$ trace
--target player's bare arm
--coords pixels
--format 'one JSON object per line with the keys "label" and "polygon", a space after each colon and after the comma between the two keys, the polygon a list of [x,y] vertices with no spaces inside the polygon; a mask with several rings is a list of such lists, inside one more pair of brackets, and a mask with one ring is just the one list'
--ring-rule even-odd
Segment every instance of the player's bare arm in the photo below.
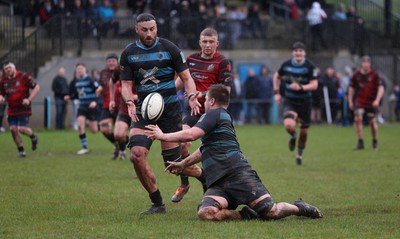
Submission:
{"label": "player's bare arm", "polygon": [[136,107],[134,103],[135,96],[133,95],[131,88],[132,90],[134,85],[133,81],[121,80],[121,95],[128,107],[128,112],[133,122],[137,122],[139,120],[136,114]]}
{"label": "player's bare arm", "polygon": [[186,91],[188,95],[189,105],[191,109],[191,115],[196,115],[200,113],[200,111],[199,107],[201,106],[197,99],[196,95],[196,87],[194,81],[190,75],[190,73],[189,69],[187,69],[183,71],[179,73],[178,72],[179,77],[183,82],[185,87],[185,91]]}
{"label": "player's bare arm", "polygon": [[165,169],[164,171],[168,173],[176,174],[177,175],[181,174],[184,169],[189,166],[199,163],[201,160],[201,155],[200,149],[197,149],[197,150],[183,160],[179,162],[168,161],[169,165]]}
{"label": "player's bare arm", "polygon": [[110,112],[113,112],[115,108],[115,85],[111,78],[110,78],[108,83],[109,87],[110,94],[109,109]]}
{"label": "player's bare arm", "polygon": [[96,93],[95,91],[97,97],[98,97],[102,94],[103,90],[103,88],[101,85],[97,87],[99,88],[96,89]]}
{"label": "player's bare arm", "polygon": [[156,125],[150,125],[146,126],[147,130],[144,131],[145,135],[146,135],[150,138],[154,139],[158,139],[162,141],[171,142],[185,142],[194,141],[205,135],[205,132],[201,129],[197,127],[194,127],[180,131],[171,133],[163,133],[160,128]]}
{"label": "player's bare arm", "polygon": [[354,93],[354,89],[351,85],[348,89],[348,105],[350,110],[353,110],[354,107],[353,102]]}
{"label": "player's bare arm", "polygon": [[384,93],[384,89],[383,85],[380,85],[378,88],[377,95],[376,99],[373,101],[372,105],[375,109],[376,108],[378,107],[380,102],[382,98]]}
{"label": "player's bare arm", "polygon": [[280,79],[279,81],[280,76],[279,76],[278,72],[276,72],[273,77],[273,83],[274,95],[274,99],[277,105],[279,105],[281,100],[281,96],[279,92],[280,86]]}
{"label": "player's bare arm", "polygon": [[33,100],[38,93],[40,89],[39,85],[36,85],[31,91],[29,97],[24,99],[23,98],[22,104],[28,106],[26,105],[30,105],[32,100]]}

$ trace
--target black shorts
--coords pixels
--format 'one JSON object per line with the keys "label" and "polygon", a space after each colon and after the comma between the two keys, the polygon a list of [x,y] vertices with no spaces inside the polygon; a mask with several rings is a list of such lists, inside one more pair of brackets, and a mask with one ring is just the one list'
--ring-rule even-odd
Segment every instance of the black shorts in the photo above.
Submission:
{"label": "black shorts", "polygon": [[228,175],[220,179],[209,187],[203,196],[219,196],[225,198],[228,202],[228,209],[234,210],[240,205],[246,204],[257,199],[262,196],[269,193],[268,191],[259,178],[256,172],[250,168],[246,169],[242,168],[235,170]]}
{"label": "black shorts", "polygon": [[139,121],[135,122],[132,122],[132,128],[135,128],[146,129],[145,126],[151,124],[157,124],[161,130],[165,133],[177,132],[178,131],[182,130],[182,114],[181,109],[179,103],[175,104],[166,104],[162,115],[159,119],[155,122],[150,123],[143,119],[142,115],[138,111],[137,114]]}
{"label": "black shorts", "polygon": [[285,100],[284,107],[284,112],[291,111],[293,111],[297,113],[300,120],[301,126],[299,127],[304,128],[309,128],[311,123],[311,115],[312,103],[311,99],[290,99],[286,98]]}
{"label": "black shorts", "polygon": [[118,114],[118,111],[116,110],[114,110],[112,114],[109,110],[110,109],[102,108],[101,111],[101,120],[108,119],[110,118],[114,120],[114,122]]}
{"label": "black shorts", "polygon": [[131,125],[132,121],[129,115],[118,113],[116,120],[116,121],[120,121],[124,122],[129,126]]}
{"label": "black shorts", "polygon": [[194,115],[190,115],[190,111],[189,114],[186,115],[183,120],[183,124],[185,124],[191,127],[193,127],[197,122],[199,120],[201,116],[200,114]]}
{"label": "black shorts", "polygon": [[87,120],[92,121],[97,121],[98,117],[98,112],[97,108],[85,108],[80,107],[78,110],[77,116],[85,116]]}
{"label": "black shorts", "polygon": [[30,115],[28,114],[23,114],[19,115],[9,115],[7,119],[9,126],[18,126],[27,127],[29,123],[29,119]]}
{"label": "black shorts", "polygon": [[[356,106],[354,110],[354,111],[356,115],[359,114],[362,116],[366,115],[369,119],[375,118],[377,115],[379,111],[378,108],[367,107],[357,106]],[[362,114],[358,112],[363,109],[365,111]]]}

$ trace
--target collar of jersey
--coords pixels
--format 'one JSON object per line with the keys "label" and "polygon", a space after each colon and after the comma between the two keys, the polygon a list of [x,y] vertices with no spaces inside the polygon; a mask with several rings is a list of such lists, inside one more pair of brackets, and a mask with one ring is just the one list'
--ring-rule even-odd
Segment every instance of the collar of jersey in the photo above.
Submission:
{"label": "collar of jersey", "polygon": [[293,57],[291,61],[294,66],[300,66],[304,64],[305,60],[304,58],[303,61],[299,63],[296,63]]}
{"label": "collar of jersey", "polygon": [[158,44],[159,40],[158,36],[157,38],[153,45],[149,47],[142,46],[139,42],[139,40],[136,41],[136,45],[140,48],[144,50],[149,50],[153,48]]}

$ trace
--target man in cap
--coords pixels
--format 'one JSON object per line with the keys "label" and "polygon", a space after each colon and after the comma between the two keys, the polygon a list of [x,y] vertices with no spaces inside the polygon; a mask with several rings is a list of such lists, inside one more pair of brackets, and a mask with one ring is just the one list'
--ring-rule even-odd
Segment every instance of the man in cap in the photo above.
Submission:
{"label": "man in cap", "polygon": [[285,98],[283,121],[284,126],[286,130],[290,135],[289,146],[290,152],[295,149],[297,136],[296,129],[297,121],[300,125],[300,131],[297,148],[296,161],[297,165],[301,165],[303,152],[305,148],[308,134],[308,129],[311,123],[312,91],[316,90],[318,86],[317,75],[317,70],[313,63],[306,58],[305,45],[301,42],[295,42],[292,47],[292,58],[284,62],[279,69],[274,75],[273,83],[274,89],[274,99],[279,106],[281,99],[281,82],[283,85],[282,93]]}
{"label": "man in cap", "polygon": [[348,93],[349,109],[354,111],[354,120],[358,141],[358,142],[354,150],[360,150],[364,149],[363,132],[363,117],[366,113],[372,132],[372,147],[375,151],[378,147],[378,126],[376,116],[377,116],[379,104],[384,94],[384,89],[380,75],[371,67],[371,59],[368,55],[361,58],[361,68],[355,72],[351,78]]}
{"label": "man in cap", "polygon": [[24,148],[22,139],[20,133],[21,133],[31,138],[32,144],[32,150],[36,150],[38,142],[38,138],[36,134],[33,133],[32,129],[28,126],[30,117],[32,113],[31,106],[32,101],[39,91],[40,89],[39,85],[33,80],[31,76],[24,72],[18,71],[14,63],[10,61],[6,61],[3,65],[4,75],[0,82],[0,103],[4,103],[7,99],[8,105],[8,122],[12,136],[19,152],[19,157],[26,157],[26,153]]}

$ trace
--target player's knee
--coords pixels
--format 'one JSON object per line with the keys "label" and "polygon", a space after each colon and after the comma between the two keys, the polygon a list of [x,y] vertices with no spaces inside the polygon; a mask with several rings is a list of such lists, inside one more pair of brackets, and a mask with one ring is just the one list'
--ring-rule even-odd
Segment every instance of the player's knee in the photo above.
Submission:
{"label": "player's knee", "polygon": [[135,147],[131,148],[131,155],[130,159],[132,163],[136,165],[140,163],[142,160],[146,160],[146,158],[148,150],[142,147]]}
{"label": "player's knee", "polygon": [[126,134],[125,132],[121,133],[119,132],[115,132],[114,135],[115,140],[119,142],[125,142],[126,138]]}
{"label": "player's knee", "polygon": [[212,221],[216,221],[220,220],[216,217],[217,212],[218,214],[219,209],[214,207],[208,206],[209,207],[204,207],[199,209],[197,214],[198,214],[199,219],[204,220]]}
{"label": "player's knee", "polygon": [[181,161],[181,148],[182,147],[178,146],[177,147],[169,149],[166,149],[162,150],[162,154],[165,166],[166,167],[170,164],[166,163],[169,161],[173,161],[177,162]]}
{"label": "player's knee", "polygon": [[112,132],[112,124],[108,122],[109,123],[102,123],[100,124],[100,128],[101,132],[107,134],[111,134]]}
{"label": "player's knee", "polygon": [[263,219],[273,219],[271,218],[270,217],[270,213],[275,204],[272,199],[271,197],[266,197],[257,203],[252,209],[258,213]]}
{"label": "player's knee", "polygon": [[297,117],[297,115],[292,112],[286,112],[285,114],[284,112],[283,118],[284,120],[289,119],[290,119],[295,121]]}

